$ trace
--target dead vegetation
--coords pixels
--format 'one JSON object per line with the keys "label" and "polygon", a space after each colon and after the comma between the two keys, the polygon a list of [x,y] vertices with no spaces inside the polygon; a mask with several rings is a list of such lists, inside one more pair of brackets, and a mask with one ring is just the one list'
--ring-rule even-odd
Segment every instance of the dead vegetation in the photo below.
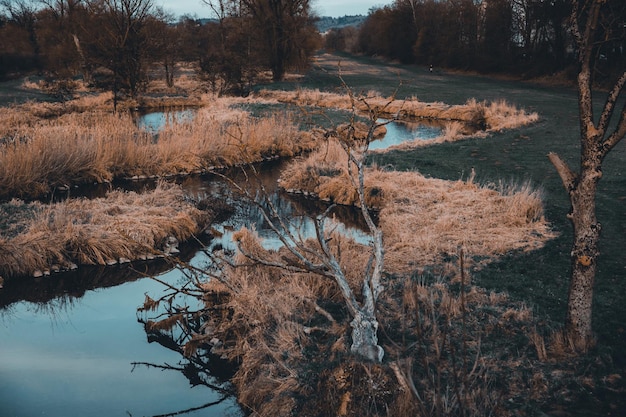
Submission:
{"label": "dead vegetation", "polygon": [[[503,416],[526,415],[548,398],[576,395],[575,389],[566,385],[575,374],[576,362],[555,365],[540,347],[544,339],[536,332],[541,326],[527,306],[510,300],[505,294],[490,292],[471,285],[462,250],[456,253],[444,271],[407,275],[388,275],[379,310],[381,333],[380,343],[388,354],[382,364],[358,361],[350,353],[348,333],[350,317],[343,304],[341,291],[335,283],[311,274],[295,273],[271,266],[251,265],[225,270],[227,280],[209,279],[197,270],[193,279],[206,305],[202,311],[184,312],[172,306],[170,293],[157,300],[147,298],[142,310],[146,315],[163,308],[170,312],[146,319],[150,331],[182,340],[182,350],[186,356],[201,360],[206,354],[193,356],[202,349],[239,364],[232,381],[237,388],[239,402],[255,416],[305,415],[310,416],[399,416],[410,415],[433,416]],[[335,235],[330,242],[355,290],[360,284],[359,272],[367,258],[366,249],[352,241]],[[264,249],[252,231],[242,230],[236,236],[250,252],[269,261],[280,261],[288,253],[284,248],[276,251]],[[203,317],[201,327],[189,326]],[[248,260],[239,253],[239,262]]]}
{"label": "dead vegetation", "polygon": [[[387,172],[374,167],[367,169],[364,188],[367,204],[379,208],[378,218],[385,242],[385,287],[377,314],[382,329],[380,343],[387,353],[382,364],[357,361],[349,352],[350,314],[342,303],[341,290],[336,282],[298,271],[287,249],[265,250],[252,231],[241,230],[234,236],[243,248],[230,263],[216,256],[214,268],[201,271],[193,278],[206,303],[202,331],[185,334],[184,352],[191,356],[200,345],[209,345],[212,352],[239,364],[234,379],[239,401],[257,416],[292,415],[322,416],[335,415],[399,416],[404,415],[445,416],[515,415],[531,401],[541,401],[555,389],[538,358],[536,323],[529,309],[501,294],[489,293],[472,285],[463,259],[491,259],[509,250],[533,249],[552,236],[543,216],[541,194],[527,186],[478,186],[472,178],[452,182],[425,178],[417,173]],[[338,141],[329,140],[323,147],[291,164],[282,174],[280,186],[341,204],[358,205],[358,188],[348,170],[356,171],[345,154],[349,139],[338,128]],[[372,249],[338,235],[324,237],[345,274],[353,292],[363,298],[362,270]],[[182,329],[190,318],[176,311],[152,326],[166,332],[179,322]],[[312,256],[319,241],[308,240],[306,253]],[[431,265],[439,265],[436,277],[425,272]],[[154,299],[144,307],[146,311],[155,306]],[[361,136],[349,133],[349,137],[359,142]],[[514,339],[512,346],[502,341]]]}
{"label": "dead vegetation", "polygon": [[263,90],[257,94],[260,99],[269,100],[303,106],[349,110],[353,110],[352,104],[356,105],[356,111],[365,113],[373,112],[384,118],[416,120],[423,119],[439,120],[446,123],[445,131],[441,136],[430,140],[418,140],[405,143],[394,148],[409,148],[456,140],[469,136],[485,135],[485,133],[518,127],[536,122],[539,117],[537,113],[529,113],[502,100],[489,103],[479,102],[474,99],[469,99],[464,105],[450,105],[439,102],[422,102],[415,97],[404,100],[400,100],[393,97],[383,97],[376,92],[370,92],[361,100],[353,102],[348,95],[324,92],[316,90],[280,91]]}
{"label": "dead vegetation", "polygon": [[104,198],[92,199],[74,199],[48,205],[35,202],[28,204],[15,200],[2,205],[4,214],[11,214],[1,222],[11,226],[0,230],[0,251],[2,255],[0,274],[6,278],[37,273],[44,274],[65,269],[71,269],[79,265],[107,265],[154,256],[162,254],[169,237],[182,242],[199,233],[211,220],[211,214],[196,208],[194,204],[185,198],[180,187],[161,183],[152,191],[139,194],[132,192],[112,191]]}
{"label": "dead vegetation", "polygon": [[[206,347],[240,366],[232,382],[238,387],[238,401],[258,416],[295,415],[404,415],[449,416],[515,415],[529,400],[540,401],[556,389],[537,360],[547,358],[530,310],[500,294],[488,293],[472,285],[462,262],[463,252],[472,257],[493,257],[511,250],[536,248],[553,235],[542,216],[541,194],[527,186],[477,185],[472,178],[453,182],[427,179],[417,173],[387,172],[373,166],[367,173],[365,192],[368,203],[379,209],[379,223],[385,237],[386,289],[380,310],[383,346],[389,359],[381,365],[358,362],[349,356],[349,318],[337,284],[311,275],[269,266],[224,267],[228,280],[204,280],[202,275],[194,277],[207,308],[201,313],[207,322],[193,331],[186,325],[200,314],[174,310],[146,323],[149,331],[169,333],[176,325],[188,332],[181,348],[187,357]],[[89,177],[104,181],[120,176],[143,176],[193,172],[215,166],[245,164],[278,155],[291,157],[316,146],[312,135],[300,133],[290,119],[255,120],[230,108],[227,115],[202,108],[193,123],[175,123],[166,127],[157,140],[134,129],[126,116],[114,116],[101,143],[95,130],[79,130],[72,120],[64,131],[62,117],[55,121],[57,129],[41,135],[38,149],[33,136],[19,133],[3,141],[3,146],[32,145],[34,150],[55,149],[73,141],[63,133],[74,129],[75,141],[87,156],[50,164],[90,167]],[[84,200],[33,210],[40,213],[26,232],[0,240],[1,251],[15,254],[6,268],[15,273],[17,256],[25,258],[28,271],[62,263],[66,252],[85,263],[108,263],[159,245],[169,234],[185,241],[204,219],[203,214],[185,205],[179,195],[174,202],[157,196],[114,193],[100,211]],[[391,117],[444,118],[451,120],[445,137],[454,140],[465,133],[468,122],[479,129],[497,130],[532,121],[534,117],[502,103],[489,104],[469,102],[464,106],[389,100],[372,96],[367,101]],[[340,145],[331,141],[292,165],[282,174],[281,187],[341,204],[354,205],[359,197],[346,172],[349,164]],[[368,249],[338,235],[329,240],[354,292],[360,293],[362,266],[367,263]],[[343,96],[298,92],[295,99],[290,93],[263,93],[262,97],[296,104],[349,109],[350,101]],[[285,261],[286,251],[266,251],[251,232],[243,229],[236,236],[250,252],[269,260]],[[441,264],[442,275],[433,278],[423,273],[425,265]],[[104,164],[91,168],[92,153],[104,146]],[[153,311],[168,298],[146,299],[144,311]],[[59,178],[83,177],[79,171],[59,169]],[[60,250],[43,247],[44,236],[50,236]],[[46,188],[46,180],[30,181],[38,192]],[[47,161],[32,159],[28,163],[40,171]],[[92,151],[83,148],[88,137],[96,143]],[[44,137],[59,137],[56,147],[44,141]],[[443,260],[461,261],[460,268]],[[141,229],[152,224],[160,225],[158,229]],[[516,340],[506,347],[501,340]],[[125,196],[133,201],[115,202]],[[48,129],[55,124],[41,121]],[[303,401],[315,395],[318,401]]]}
{"label": "dead vegetation", "polygon": [[226,104],[199,109],[195,119],[171,123],[155,138],[152,134],[137,127],[129,113],[90,112],[66,114],[52,119],[24,117],[21,111],[11,110],[0,132],[0,198],[19,197],[39,197],[57,187],[79,184],[108,182],[117,178],[160,177],[208,171],[225,167],[262,161],[271,158],[292,156],[315,147],[315,141],[311,135],[300,130],[288,116],[280,115],[257,120],[244,112],[231,110],[224,112]]}
{"label": "dead vegetation", "polygon": [[[482,186],[474,182],[472,174],[467,180],[449,181],[427,178],[416,172],[390,172],[372,166],[367,172],[365,188],[368,204],[379,209],[379,221],[385,237],[385,262],[388,270],[395,272],[408,272],[420,265],[427,265],[439,262],[446,254],[455,253],[460,244],[469,255],[491,258],[502,255],[512,250],[535,250],[554,236],[543,216],[541,192],[527,185],[490,184]],[[280,186],[291,192],[305,193],[342,205],[358,205],[356,188],[348,178],[348,162],[342,148],[337,142],[329,141],[327,145],[308,156],[290,164],[281,175]]]}

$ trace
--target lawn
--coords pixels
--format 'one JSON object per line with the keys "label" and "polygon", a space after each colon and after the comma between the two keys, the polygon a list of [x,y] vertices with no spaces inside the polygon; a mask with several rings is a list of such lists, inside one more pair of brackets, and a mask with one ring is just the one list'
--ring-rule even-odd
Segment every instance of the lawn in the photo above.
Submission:
{"label": "lawn", "polygon": [[[419,171],[423,176],[453,181],[473,178],[479,184],[528,184],[542,192],[546,219],[557,236],[540,249],[525,252],[512,250],[496,261],[487,264],[468,258],[473,283],[488,290],[479,296],[492,299],[491,290],[502,291],[533,309],[536,321],[523,321],[536,324],[545,337],[563,323],[567,298],[572,227],[566,217],[569,207],[567,194],[555,169],[548,160],[548,152],[556,152],[574,167],[579,157],[579,139],[577,97],[575,88],[540,85],[527,82],[445,72],[437,69],[431,74],[427,68],[400,66],[366,58],[322,54],[317,58],[314,66],[302,77],[283,82],[257,86],[258,90],[285,90],[310,89],[345,94],[338,74],[355,93],[377,92],[385,96],[395,94],[397,99],[417,97],[421,102],[461,105],[472,99],[491,102],[503,100],[530,113],[535,112],[540,116],[537,122],[518,128],[491,132],[485,136],[372,155],[371,160],[388,171]],[[626,336],[623,323],[626,318],[626,281],[626,258],[621,252],[626,245],[626,181],[620,171],[626,159],[626,146],[622,142],[606,159],[597,197],[599,219],[603,226],[595,295],[594,326],[598,339],[597,348],[579,362],[562,363],[545,361],[547,378],[559,379],[557,373],[573,372],[567,391],[579,396],[567,405],[566,415],[585,415],[594,409],[594,415],[607,415],[626,408],[621,396],[624,391],[623,371],[626,367]],[[523,327],[524,339],[516,340],[509,334],[492,333],[497,352],[491,352],[496,365],[503,351],[533,350],[526,336],[534,330]],[[230,103],[257,114],[274,113],[285,106],[269,102],[257,102],[252,99]],[[528,384],[528,375],[510,369],[504,361],[498,372],[504,380],[515,377]],[[478,311],[469,314],[477,327],[479,351],[481,334],[490,325]],[[348,369],[319,354],[313,354],[315,365]],[[560,402],[558,386],[551,393],[554,404],[539,404],[543,409],[553,413]],[[529,400],[525,393],[517,395],[513,409],[523,410]],[[181,148],[182,131],[172,131],[172,150]],[[610,382],[595,388],[583,386],[580,381],[597,381],[604,377]],[[332,123],[346,115],[343,111],[327,110]],[[324,381],[324,372],[311,368],[317,374],[310,381]],[[388,306],[381,306],[381,316],[393,310]],[[207,132],[206,123],[199,120],[200,131]],[[264,382],[262,378],[254,380],[252,372],[249,376],[255,384]],[[175,160],[190,163],[188,155]],[[295,145],[303,146],[305,140],[294,140]],[[333,403],[329,407],[334,410],[343,408]],[[398,180],[392,185],[404,190]],[[245,312],[252,303],[242,303]],[[311,387],[301,385],[299,393]],[[268,291],[277,287],[270,281]],[[274,124],[286,130],[283,122]],[[336,399],[338,390],[328,396]],[[482,211],[474,206],[478,218]],[[419,204],[420,196],[411,200]],[[242,133],[241,138],[255,135]],[[527,314],[523,305],[519,312]],[[271,139],[280,136],[271,132]],[[488,308],[481,313],[491,314]],[[308,126],[299,127],[305,132]]]}
{"label": "lawn", "polygon": [[[504,290],[516,299],[525,301],[540,315],[555,326],[563,322],[567,298],[572,227],[566,217],[569,210],[569,200],[556,171],[547,158],[548,152],[557,152],[575,168],[579,155],[579,138],[577,93],[574,88],[549,86],[518,81],[436,71],[431,74],[426,67],[411,67],[389,64],[366,58],[320,55],[313,69],[301,80],[261,87],[276,89],[307,88],[338,92],[342,91],[338,73],[355,92],[377,91],[389,96],[398,88],[397,97],[415,97],[424,102],[443,102],[449,104],[461,104],[472,98],[489,101],[502,99],[525,110],[539,113],[540,119],[536,124],[492,134],[487,137],[434,145],[406,151],[397,151],[375,156],[378,165],[391,165],[398,170],[416,170],[427,176],[451,180],[466,178],[474,168],[478,182],[486,183],[503,181],[517,183],[528,182],[543,189],[546,218],[560,235],[541,249],[530,253],[511,253],[499,261],[473,273],[476,283],[489,289]],[[598,217],[603,226],[600,248],[601,254],[596,281],[594,307],[594,328],[597,333],[599,351],[611,354],[617,364],[626,365],[626,333],[623,324],[626,320],[626,257],[623,252],[626,242],[626,177],[621,173],[626,159],[626,145],[622,143],[607,156],[597,196]],[[605,93],[596,92],[599,106]]]}

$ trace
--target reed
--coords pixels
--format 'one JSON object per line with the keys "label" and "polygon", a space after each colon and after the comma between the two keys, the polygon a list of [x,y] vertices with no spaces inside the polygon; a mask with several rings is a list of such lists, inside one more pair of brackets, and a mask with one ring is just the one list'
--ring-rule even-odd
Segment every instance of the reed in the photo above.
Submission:
{"label": "reed", "polygon": [[37,197],[49,192],[56,187],[95,182],[100,183],[123,177],[177,175],[263,161],[270,158],[292,156],[314,148],[316,141],[311,134],[299,131],[296,125],[288,115],[278,115],[263,119],[257,119],[244,112],[232,110],[217,116],[224,107],[219,105],[214,108],[200,109],[197,117],[191,121],[172,122],[156,139],[149,133],[138,128],[128,113],[87,112],[66,114],[52,119],[24,118],[12,111],[3,128],[4,139],[0,142],[0,200],[15,197]]}
{"label": "reed", "polygon": [[[7,219],[19,233],[3,232],[0,236],[0,250],[3,254],[0,275],[6,278],[31,274],[38,271],[67,268],[74,264],[104,265],[117,262],[121,259],[137,259],[144,254],[159,251],[167,238],[171,236],[183,242],[204,228],[209,220],[207,213],[201,211],[183,197],[183,190],[178,186],[161,183],[152,191],[141,194],[131,192],[113,191],[105,197],[92,200],[76,199],[45,205],[36,202],[21,206],[12,219]],[[33,214],[20,219],[18,215],[24,212]]]}
{"label": "reed", "polygon": [[[555,237],[543,215],[542,193],[528,185],[503,184],[482,186],[475,183],[472,177],[465,181],[449,181],[427,178],[416,172],[391,172],[372,167],[366,174],[365,187],[368,204],[380,210],[379,217],[385,238],[385,263],[392,272],[409,272],[419,266],[438,263],[446,253],[454,253],[460,244],[469,254],[493,259],[511,250],[531,250],[539,248],[547,241]],[[281,176],[280,186],[292,192],[304,192],[339,204],[358,205],[356,190],[349,179],[347,159],[340,145],[332,142],[310,154],[308,158],[296,161],[289,165]]]}
{"label": "reed", "polygon": [[[342,301],[335,283],[321,277],[248,262],[240,253],[233,262],[247,261],[240,266],[223,270],[225,281],[213,279],[203,284],[206,307],[212,311],[205,326],[207,334],[191,336],[182,349],[192,355],[197,346],[211,338],[222,341],[211,350],[238,364],[237,372],[232,380],[238,391],[238,401],[259,415],[290,415],[296,412],[305,415],[417,415],[431,416],[452,415],[482,416],[491,412],[504,416],[509,405],[504,399],[514,395],[542,398],[549,392],[548,380],[534,350],[536,321],[527,306],[510,300],[505,294],[489,292],[472,285],[462,263],[449,268],[450,275],[406,275],[404,279],[391,281],[384,292],[379,311],[385,351],[391,359],[382,364],[364,364],[348,355],[349,315],[340,308]],[[353,288],[358,291],[363,265],[367,263],[368,249],[348,239],[335,235],[329,242]],[[263,249],[255,232],[243,228],[233,235],[248,252],[269,262],[284,260],[288,254],[283,248],[276,251]],[[185,322],[178,311],[155,325],[171,328],[171,321]],[[521,368],[537,376],[530,381],[521,373],[509,374],[512,367]],[[503,335],[514,338],[518,343],[502,342]],[[150,298],[143,309],[148,310],[155,304]],[[457,251],[450,256],[456,261],[463,256]],[[316,246],[316,241],[310,240],[304,244]],[[306,400],[313,392],[317,400]]]}
{"label": "reed", "polygon": [[[470,125],[475,129],[490,131],[509,129],[532,123],[538,120],[538,115],[534,113],[529,113],[510,104],[503,100],[490,103],[480,102],[470,98],[464,105],[450,105],[439,102],[421,102],[415,97],[402,100],[394,98],[381,97],[378,93],[371,92],[355,102],[356,110],[366,113],[370,109],[378,113],[379,117],[400,118],[404,117],[413,118],[423,118],[462,122]],[[318,90],[278,91],[264,90],[258,93],[259,99],[270,100],[298,105],[352,110],[352,102],[347,94],[342,95],[334,93],[322,92]]]}

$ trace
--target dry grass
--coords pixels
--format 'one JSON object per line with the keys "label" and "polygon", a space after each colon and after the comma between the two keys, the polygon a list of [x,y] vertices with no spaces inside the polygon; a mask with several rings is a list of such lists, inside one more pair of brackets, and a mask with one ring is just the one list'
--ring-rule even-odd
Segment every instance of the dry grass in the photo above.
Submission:
{"label": "dry grass", "polygon": [[191,121],[175,122],[166,127],[157,140],[149,133],[136,127],[130,115],[124,113],[114,114],[103,112],[72,113],[49,119],[23,117],[23,112],[11,110],[0,133],[3,138],[0,142],[0,198],[41,196],[57,186],[109,181],[121,177],[178,175],[261,161],[271,158],[292,156],[315,147],[315,140],[309,133],[301,132],[288,116],[276,116],[264,119],[256,119],[241,111],[223,111],[230,102],[200,109],[197,116]]}
{"label": "dry grass", "polygon": [[[469,278],[454,267],[462,285],[453,287],[448,282],[456,275],[435,277],[418,276],[387,280],[378,316],[381,322],[381,340],[389,360],[381,365],[359,363],[348,355],[349,315],[341,308],[342,300],[334,283],[316,276],[292,273],[281,269],[249,264],[236,268],[227,267],[223,274],[224,283],[214,279],[203,284],[205,303],[211,312],[201,334],[190,334],[182,349],[191,356],[201,344],[212,340],[213,352],[239,364],[233,380],[238,392],[237,400],[257,416],[294,415],[365,415],[372,416],[405,415],[443,416],[453,415],[482,416],[489,414],[499,416],[513,415],[519,399],[544,399],[551,387],[535,354],[535,321],[532,313],[526,306],[512,302],[506,295],[488,292],[468,284]],[[355,291],[369,251],[351,240],[332,239],[334,250]],[[266,260],[284,261],[285,250],[269,251],[262,247],[254,232],[242,229],[233,236],[251,253]],[[154,326],[171,326],[173,322],[187,320],[176,313]],[[153,307],[154,299],[146,302],[145,311]],[[235,261],[242,262],[246,260],[239,254]],[[535,375],[531,380],[524,376],[528,373]]]}
{"label": "dry grass", "polygon": [[[407,272],[421,266],[437,263],[443,255],[456,252],[458,246],[462,246],[468,254],[492,258],[512,250],[533,250],[542,246],[544,242],[555,236],[544,219],[541,193],[529,186],[499,185],[479,186],[471,178],[466,181],[449,181],[427,178],[416,172],[388,172],[373,167],[366,172],[365,190],[369,205],[376,207],[380,210],[379,219],[385,238],[385,264],[390,271]],[[308,158],[294,162],[282,172],[280,186],[292,192],[304,192],[339,204],[350,205],[358,204],[356,189],[349,179],[347,157],[338,143],[329,140],[327,145],[312,153]]]}
{"label": "dry grass", "polygon": [[[341,307],[342,301],[333,282],[309,275],[295,274],[281,269],[250,264],[226,271],[226,285],[214,279],[202,284],[208,315],[200,333],[189,334],[182,349],[191,357],[198,347],[211,341],[211,351],[237,363],[237,372],[232,380],[237,389],[239,402],[256,416],[294,415],[441,416],[509,416],[522,415],[534,405],[571,392],[565,385],[576,368],[576,362],[546,363],[546,348],[536,330],[540,325],[526,305],[512,301],[506,294],[489,292],[469,284],[471,278],[464,271],[460,253],[456,253],[450,275],[418,275],[390,278],[386,281],[378,312],[381,329],[381,342],[389,359],[382,364],[361,363],[349,355],[349,316]],[[353,242],[333,240],[347,276],[358,276],[362,271],[366,249]],[[268,260],[284,259],[285,252],[264,250],[253,232],[241,229],[236,235],[249,252]],[[153,327],[170,326],[176,321],[183,323],[192,319],[191,315],[182,318],[177,310]],[[144,310],[152,308],[154,300],[148,299]]]}
{"label": "dry grass", "polygon": [[499,192],[489,187],[481,187],[470,180],[453,182],[426,178],[417,173],[395,173],[378,171],[372,180],[380,185],[386,202],[380,213],[380,224],[385,236],[386,256],[386,265],[393,270],[407,272],[421,265],[440,262],[442,256],[457,252],[459,245],[471,256],[486,257],[492,259],[513,250],[535,250],[555,236],[543,216],[541,194],[527,186],[505,193]]}
{"label": "dry grass", "polygon": [[[425,118],[473,123],[484,121],[486,130],[496,130],[512,128],[535,122],[539,118],[536,113],[528,113],[502,100],[490,103],[478,102],[474,99],[470,99],[464,105],[450,105],[439,102],[422,102],[415,98],[411,98],[404,100],[382,97],[376,92],[371,92],[355,102],[358,111],[366,111],[370,108],[380,113],[380,116],[419,118]],[[278,91],[263,90],[257,94],[259,98],[298,105],[351,110],[353,105],[348,95],[324,92],[318,90]]]}
{"label": "dry grass", "polygon": [[[393,335],[404,342],[388,347],[389,353],[399,359],[390,364],[401,388],[390,406],[390,415],[412,415],[443,416],[456,415],[477,416],[492,415],[501,416],[516,415],[510,407],[521,398],[540,398],[545,396],[547,389],[541,390],[523,375],[527,372],[542,374],[542,365],[534,355],[534,349],[529,340],[529,330],[535,321],[531,312],[525,305],[513,303],[506,295],[492,293],[470,285],[455,290],[440,277],[431,283],[426,283],[423,276],[414,281],[409,281],[400,286],[399,293],[388,294],[390,306],[398,299],[402,300],[400,306],[391,307],[386,311],[392,318],[384,322],[385,328],[394,329]],[[502,342],[516,337],[520,342],[514,344]]]}
{"label": "dry grass", "polygon": [[91,200],[76,199],[45,206],[39,203],[30,203],[18,211],[34,213],[21,219],[10,218],[2,220],[14,225],[13,230],[21,223],[18,233],[4,232],[0,237],[0,250],[3,254],[0,273],[4,277],[32,274],[36,271],[46,271],[68,267],[73,264],[110,264],[125,258],[130,260],[137,259],[140,255],[161,249],[166,238],[172,236],[181,241],[187,240],[207,225],[207,214],[199,210],[184,198],[180,187],[161,183],[154,191],[138,194],[131,192],[113,191],[104,198]]}

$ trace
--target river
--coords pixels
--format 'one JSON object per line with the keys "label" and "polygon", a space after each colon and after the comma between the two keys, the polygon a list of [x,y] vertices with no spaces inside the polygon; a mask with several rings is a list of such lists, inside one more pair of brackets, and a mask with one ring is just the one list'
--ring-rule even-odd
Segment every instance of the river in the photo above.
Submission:
{"label": "river", "polygon": [[[165,287],[149,277],[154,276],[174,286],[185,284],[184,273],[161,260],[108,267],[82,267],[78,270],[35,279],[29,277],[8,282],[0,292],[0,417],[141,416],[191,415],[196,416],[240,416],[244,414],[233,395],[229,395],[229,369],[200,375],[180,353],[159,343],[148,336],[136,313],[147,294],[156,299]],[[187,178],[182,185],[190,195],[222,195],[236,206],[235,215],[215,227],[224,233],[220,242],[214,240],[210,244],[228,246],[229,232],[242,226],[255,227],[269,248],[280,244],[268,228],[259,211],[224,194],[227,186],[213,176]],[[317,204],[307,200],[286,198],[274,187],[280,168],[279,163],[266,164],[261,180],[270,193],[274,205],[306,235],[313,233],[312,223],[300,214],[321,210]],[[359,214],[350,209],[340,209],[339,217],[344,223],[343,232],[365,242],[369,239],[359,224]],[[208,262],[196,245],[184,245],[180,256],[196,265]],[[152,115],[146,123],[154,130],[151,120],[171,120],[168,116],[163,117]]]}

